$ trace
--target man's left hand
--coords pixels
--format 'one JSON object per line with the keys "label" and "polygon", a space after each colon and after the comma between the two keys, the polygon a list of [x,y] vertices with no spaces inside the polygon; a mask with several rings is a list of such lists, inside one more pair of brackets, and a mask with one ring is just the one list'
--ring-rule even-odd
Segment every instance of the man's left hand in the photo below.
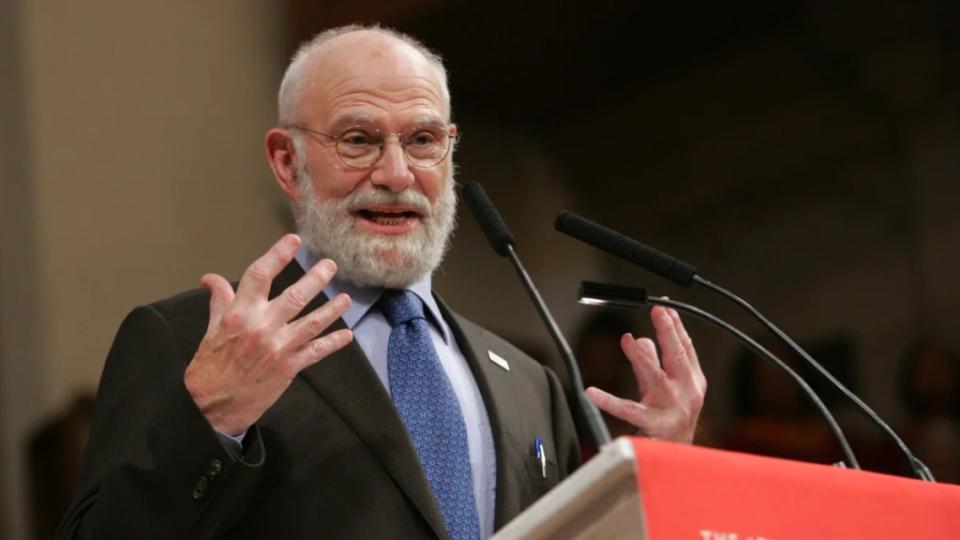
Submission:
{"label": "man's left hand", "polygon": [[636,339],[629,333],[621,337],[621,347],[632,365],[641,398],[639,402],[621,398],[594,387],[587,388],[586,394],[597,407],[605,412],[637,427],[641,434],[652,438],[685,443],[692,443],[707,386],[706,379],[701,369],[694,346],[676,311],[658,306],[651,309],[651,317],[663,358],[658,357],[656,346],[649,338]]}

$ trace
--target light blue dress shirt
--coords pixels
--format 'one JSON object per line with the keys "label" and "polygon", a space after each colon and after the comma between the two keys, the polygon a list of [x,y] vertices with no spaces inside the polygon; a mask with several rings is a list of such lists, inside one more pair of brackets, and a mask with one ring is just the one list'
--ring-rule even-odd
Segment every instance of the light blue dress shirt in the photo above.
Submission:
{"label": "light blue dress shirt", "polygon": [[[431,291],[432,280],[429,274],[406,289],[416,294],[424,303],[433,343],[443,368],[451,382],[465,420],[469,455],[481,535],[485,538],[493,535],[496,485],[496,457],[491,427],[482,396],[470,368],[440,311]],[[336,275],[323,291],[330,299],[340,293],[347,293],[352,298],[352,305],[342,316],[386,390],[390,392],[387,362],[387,349],[391,327],[380,311],[373,308],[385,289],[378,287],[358,287]],[[302,245],[295,257],[305,272],[320,260]]]}

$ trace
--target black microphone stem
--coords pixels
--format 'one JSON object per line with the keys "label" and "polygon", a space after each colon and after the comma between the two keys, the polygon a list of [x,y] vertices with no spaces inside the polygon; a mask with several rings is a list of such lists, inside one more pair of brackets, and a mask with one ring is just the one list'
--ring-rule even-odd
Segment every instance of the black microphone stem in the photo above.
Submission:
{"label": "black microphone stem", "polygon": [[563,336],[553,317],[547,309],[544,301],[529,275],[524,268],[515,252],[513,245],[509,244],[506,247],[508,257],[522,280],[530,297],[547,326],[550,335],[561,354],[564,361],[574,389],[585,417],[585,423],[591,439],[597,449],[610,441],[610,435],[598,409],[585,395],[582,378],[571,348]]}
{"label": "black microphone stem", "polygon": [[737,304],[747,311],[783,342],[816,369],[818,373],[826,379],[859,408],[877,426],[886,433],[895,443],[906,458],[909,466],[920,480],[933,482],[935,480],[929,468],[913,454],[902,440],[889,425],[884,422],[870,407],[838,380],[825,368],[787,335],[750,304],[733,293],[697,275],[693,275],[693,280],[708,288],[713,290]]}

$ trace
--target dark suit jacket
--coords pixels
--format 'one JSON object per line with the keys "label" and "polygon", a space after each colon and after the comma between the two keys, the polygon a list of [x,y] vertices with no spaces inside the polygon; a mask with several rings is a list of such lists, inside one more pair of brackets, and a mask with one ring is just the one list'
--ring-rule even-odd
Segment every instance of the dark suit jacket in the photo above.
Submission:
{"label": "dark suit jacket", "polygon": [[[132,311],[121,326],[107,360],[98,391],[93,430],[80,475],[75,500],[58,533],[66,538],[447,538],[443,522],[412,445],[389,396],[356,342],[300,373],[277,402],[248,434],[242,457],[224,447],[183,386],[183,371],[195,352],[207,326],[209,294],[201,288]],[[470,365],[484,399],[493,430],[497,463],[495,524],[498,529],[567,475],[577,464],[579,457],[574,429],[564,396],[554,374],[497,336],[455,314],[440,301],[441,309]],[[293,262],[274,280],[272,297],[304,275]],[[536,436],[545,441],[549,472],[545,480],[531,447]],[[509,362],[509,372],[487,359],[490,350]],[[322,295],[303,311],[309,312],[325,300]]]}

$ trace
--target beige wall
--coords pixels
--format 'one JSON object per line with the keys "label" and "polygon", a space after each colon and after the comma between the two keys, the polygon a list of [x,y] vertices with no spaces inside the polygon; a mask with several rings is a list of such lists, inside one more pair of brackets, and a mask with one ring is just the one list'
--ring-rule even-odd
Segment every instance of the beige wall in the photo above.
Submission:
{"label": "beige wall", "polygon": [[22,498],[19,486],[19,438],[13,435],[22,433],[36,410],[33,398],[42,388],[36,359],[40,350],[36,325],[37,320],[34,235],[31,189],[24,141],[26,130],[23,107],[21,42],[19,5],[15,2],[0,3],[0,74],[4,75],[0,88],[0,434],[0,536],[17,538],[13,531],[22,531]]}
{"label": "beige wall", "polygon": [[[24,150],[3,163],[4,196],[2,362],[3,436],[3,494],[21,494],[21,442],[38,419],[65,405],[75,389],[95,389],[105,354],[120,320],[132,306],[197,285],[201,273],[212,270],[236,277],[246,263],[283,231],[274,190],[261,148],[261,136],[274,120],[274,94],[284,62],[281,10],[272,3],[219,0],[202,2],[65,2],[14,0],[19,19],[5,19],[4,26],[20,27],[17,48],[3,47],[5,64],[12,57],[21,64],[23,86],[18,138],[25,136]],[[2,538],[22,538],[25,533],[24,500],[12,495],[5,500]],[[5,106],[18,100],[3,94]],[[5,125],[5,137],[16,128]]]}

